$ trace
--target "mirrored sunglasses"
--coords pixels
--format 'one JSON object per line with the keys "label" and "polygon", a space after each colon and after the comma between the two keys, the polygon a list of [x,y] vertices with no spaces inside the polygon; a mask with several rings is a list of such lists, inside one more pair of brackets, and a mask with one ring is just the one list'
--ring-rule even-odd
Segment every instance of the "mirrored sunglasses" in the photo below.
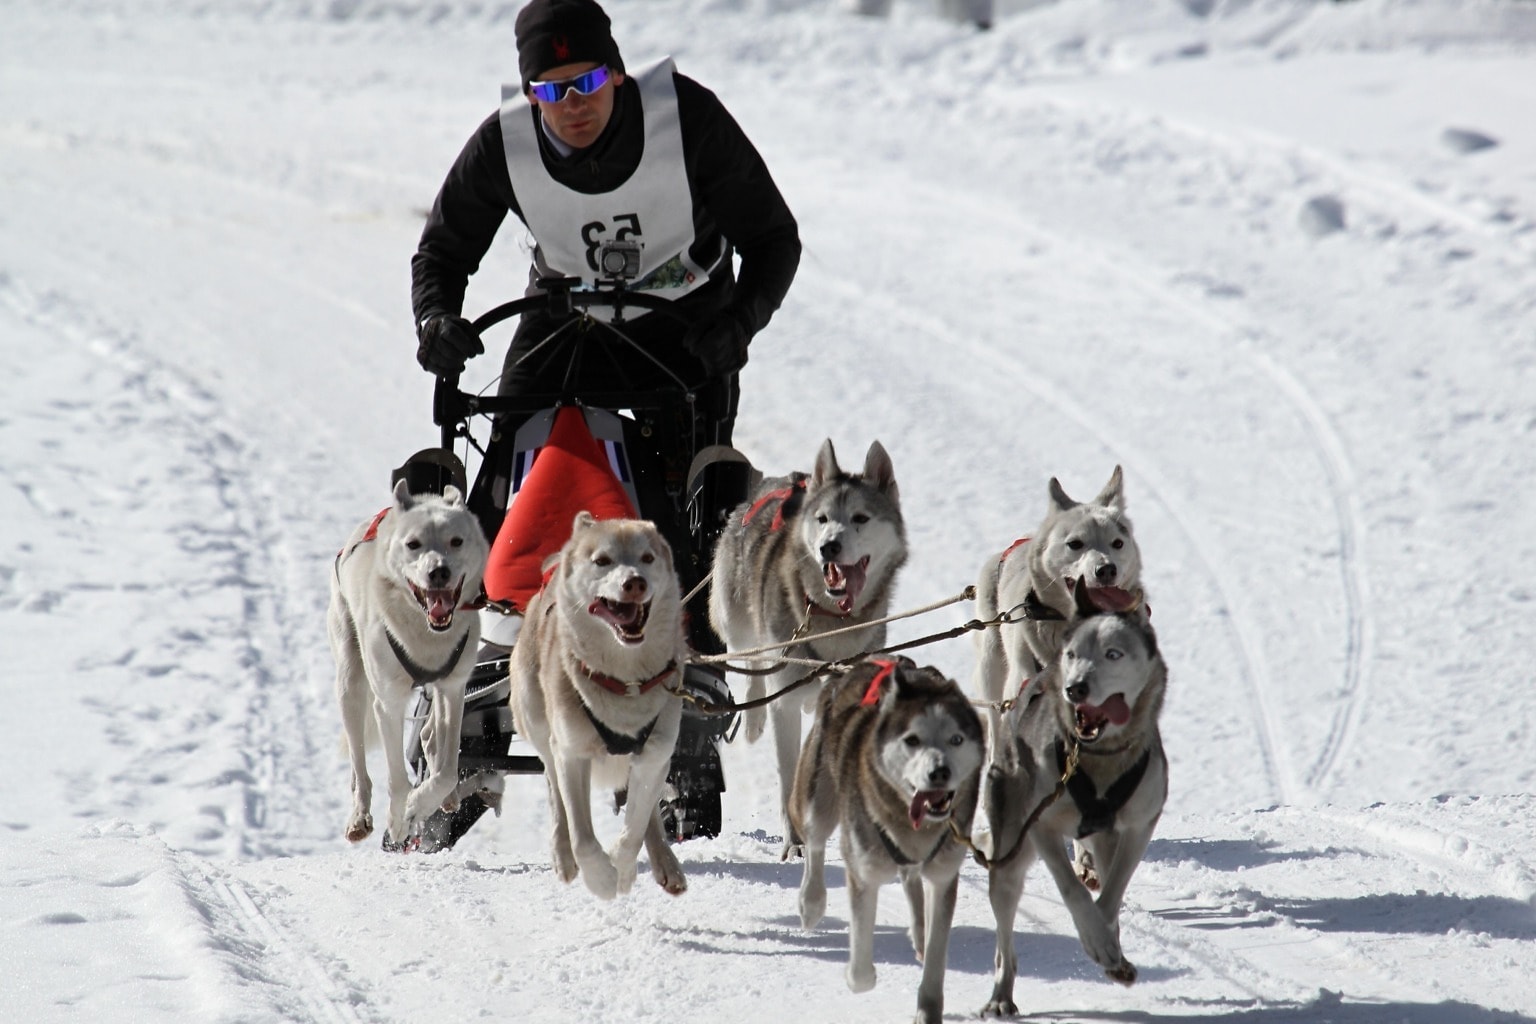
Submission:
{"label": "mirrored sunglasses", "polygon": [[582,96],[589,96],[595,93],[609,81],[610,71],[605,65],[565,80],[541,82],[537,81],[528,83],[529,92],[537,99],[543,102],[554,103],[564,99],[568,91],[573,90]]}

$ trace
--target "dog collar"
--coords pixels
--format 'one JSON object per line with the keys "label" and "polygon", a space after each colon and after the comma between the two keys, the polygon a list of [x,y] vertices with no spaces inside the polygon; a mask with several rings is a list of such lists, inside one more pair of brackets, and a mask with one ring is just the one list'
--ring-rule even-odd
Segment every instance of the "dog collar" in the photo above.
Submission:
{"label": "dog collar", "polygon": [[669,662],[659,673],[642,682],[628,682],[594,671],[584,662],[578,662],[581,671],[592,681],[608,691],[620,696],[637,696],[649,692],[674,673],[676,669],[676,659]]}
{"label": "dog collar", "polygon": [[826,609],[818,604],[808,593],[805,597],[807,608],[807,616],[818,615],[825,617],[841,619],[850,617],[853,613],[851,609],[847,611]]}
{"label": "dog collar", "polygon": [[468,630],[462,634],[457,645],[444,664],[438,669],[428,669],[415,662],[393,634],[386,628],[384,632],[389,645],[401,666],[410,676],[414,686],[420,687],[440,681],[452,673],[466,649],[468,637]]}

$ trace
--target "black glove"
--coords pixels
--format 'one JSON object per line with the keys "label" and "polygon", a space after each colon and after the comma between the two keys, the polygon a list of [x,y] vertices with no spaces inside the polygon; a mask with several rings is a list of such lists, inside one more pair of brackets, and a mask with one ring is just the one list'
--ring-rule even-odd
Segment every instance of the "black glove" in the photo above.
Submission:
{"label": "black glove", "polygon": [[462,372],[468,359],[484,352],[483,343],[469,321],[460,316],[435,312],[424,317],[418,325],[418,362],[425,370],[440,376],[453,376]]}
{"label": "black glove", "polygon": [[752,334],[736,315],[726,309],[692,327],[683,338],[682,345],[699,360],[711,377],[725,376],[742,368],[748,360],[748,347]]}

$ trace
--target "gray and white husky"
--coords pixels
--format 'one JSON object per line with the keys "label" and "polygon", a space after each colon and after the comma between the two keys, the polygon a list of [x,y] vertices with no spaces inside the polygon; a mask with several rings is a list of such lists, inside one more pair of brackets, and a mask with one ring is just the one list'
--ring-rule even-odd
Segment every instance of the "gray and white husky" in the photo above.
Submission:
{"label": "gray and white husky", "polygon": [[977,691],[986,702],[1000,702],[1006,689],[1015,689],[1056,658],[1074,608],[1073,589],[1079,579],[1086,581],[1090,603],[1106,611],[1122,611],[1140,602],[1141,556],[1125,506],[1122,470],[1117,465],[1102,491],[1088,503],[1070,499],[1054,476],[1048,483],[1048,513],[1032,535],[1014,543],[1000,556],[990,556],[982,567],[977,584],[977,618],[990,619],[1003,610],[1016,609],[1023,620],[975,634]]}
{"label": "gray and white husky", "polygon": [[[463,603],[478,597],[488,547],[476,517],[468,511],[458,489],[448,486],[442,495],[411,495],[403,480],[395,486],[393,505],[354,529],[334,562],[327,629],[336,665],[336,689],[351,766],[352,809],[343,834],[358,843],[372,833],[371,784],[366,763],[368,741],[382,739],[387,762],[389,802],[387,833],[393,843],[408,843],[420,821],[441,807],[450,810],[457,804],[458,742],[466,685],[474,665],[479,639],[479,617]],[[433,688],[431,731],[449,741],[427,745],[428,773],[413,791],[410,785],[403,746],[404,719],[413,687]]]}
{"label": "gray and white husky", "polygon": [[[551,578],[528,604],[524,625],[513,650],[511,704],[517,728],[531,742],[544,763],[551,803],[553,868],[564,883],[580,874],[589,890],[604,900],[629,891],[636,877],[638,852],[644,843],[656,882],[673,895],[687,890],[683,871],[663,835],[658,804],[680,728],[681,701],[673,695],[686,653],[680,589],[671,548],[652,522],[620,519],[598,520],[584,511],[575,517],[571,537],[547,567]],[[623,826],[610,851],[605,852],[594,831],[591,809],[593,787],[607,788],[623,806]]]}
{"label": "gray and white husky", "polygon": [[[762,480],[752,498],[733,511],[715,548],[709,619],[729,651],[745,650],[797,638],[785,656],[829,661],[851,657],[884,645],[886,630],[883,624],[823,639],[821,634],[883,618],[888,613],[895,577],[907,557],[904,525],[891,458],[877,440],[867,449],[862,474],[841,470],[830,438],[820,447],[812,473]],[[815,703],[814,686],[771,703],[787,857],[800,845],[786,811],[801,742],[801,715]],[[770,676],[753,676],[748,699],[759,699],[800,679],[808,669],[790,662]],[[747,739],[755,742],[764,732],[767,714],[759,707],[744,714]]]}
{"label": "gray and white husky", "polygon": [[[1076,607],[1059,653],[1001,720],[1001,731],[994,737],[984,805],[991,832],[990,899],[996,921],[996,972],[993,992],[983,1015],[1015,1015],[1013,924],[1027,869],[1035,856],[1045,862],[1072,918],[1084,949],[1111,979],[1130,986],[1137,970],[1125,957],[1120,944],[1119,915],[1126,887],[1144,854],[1166,800],[1168,771],[1158,723],[1166,686],[1166,669],[1145,609],[1109,613],[1096,605],[1084,581],[1075,587]],[[1070,841],[1080,842],[1094,859],[1100,888],[1096,900],[1075,872],[1067,851]],[[1076,750],[1077,764],[1062,792],[1024,833],[1029,817],[1053,794]]]}
{"label": "gray and white husky", "polygon": [[805,862],[799,902],[803,927],[813,929],[825,912],[824,850],[832,832],[839,828],[850,903],[848,985],[855,993],[869,990],[876,982],[872,950],[879,885],[899,878],[911,910],[910,938],[923,969],[918,995],[918,1023],[929,1024],[941,1020],[948,942],[956,900],[959,871],[968,851],[956,837],[968,835],[978,800],[979,771],[985,754],[981,722],[960,687],[934,668],[919,668],[911,660],[872,657],[822,689],[815,721],[795,773],[789,813],[804,841]]}

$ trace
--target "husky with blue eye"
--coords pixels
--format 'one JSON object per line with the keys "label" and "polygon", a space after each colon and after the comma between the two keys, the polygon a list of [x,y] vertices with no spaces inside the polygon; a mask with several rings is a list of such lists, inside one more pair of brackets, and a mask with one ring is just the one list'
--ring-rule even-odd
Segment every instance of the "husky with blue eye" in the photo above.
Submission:
{"label": "husky with blue eye", "polygon": [[[1114,613],[1096,606],[1084,581],[1076,582],[1076,605],[1059,653],[1001,718],[992,746],[984,802],[990,833],[989,895],[996,921],[996,973],[993,993],[983,1015],[1011,1016],[1018,1012],[1012,998],[1016,966],[1012,926],[1028,869],[1035,857],[1046,863],[1073,921],[1084,949],[1111,979],[1128,986],[1136,980],[1136,968],[1123,956],[1118,919],[1125,891],[1146,850],[1167,798],[1168,766],[1158,726],[1166,685],[1166,670],[1145,607]],[[1087,851],[1097,872],[1097,899],[1076,872],[1067,849],[1075,841]],[[1051,799],[1065,774],[1067,781],[1055,800]],[[1029,817],[1045,806],[1032,825]]]}
{"label": "husky with blue eye", "polygon": [[967,853],[962,837],[968,836],[978,801],[978,779],[985,752],[981,721],[959,686],[936,669],[917,666],[909,659],[870,657],[841,678],[827,683],[819,699],[815,722],[796,768],[790,806],[791,819],[804,841],[805,862],[799,901],[802,924],[808,931],[819,922],[826,909],[825,847],[834,830],[840,831],[850,905],[847,985],[857,993],[874,987],[873,939],[879,886],[899,878],[911,911],[910,937],[922,968],[916,1022],[934,1024],[942,1018],[944,974],[960,869]]}

